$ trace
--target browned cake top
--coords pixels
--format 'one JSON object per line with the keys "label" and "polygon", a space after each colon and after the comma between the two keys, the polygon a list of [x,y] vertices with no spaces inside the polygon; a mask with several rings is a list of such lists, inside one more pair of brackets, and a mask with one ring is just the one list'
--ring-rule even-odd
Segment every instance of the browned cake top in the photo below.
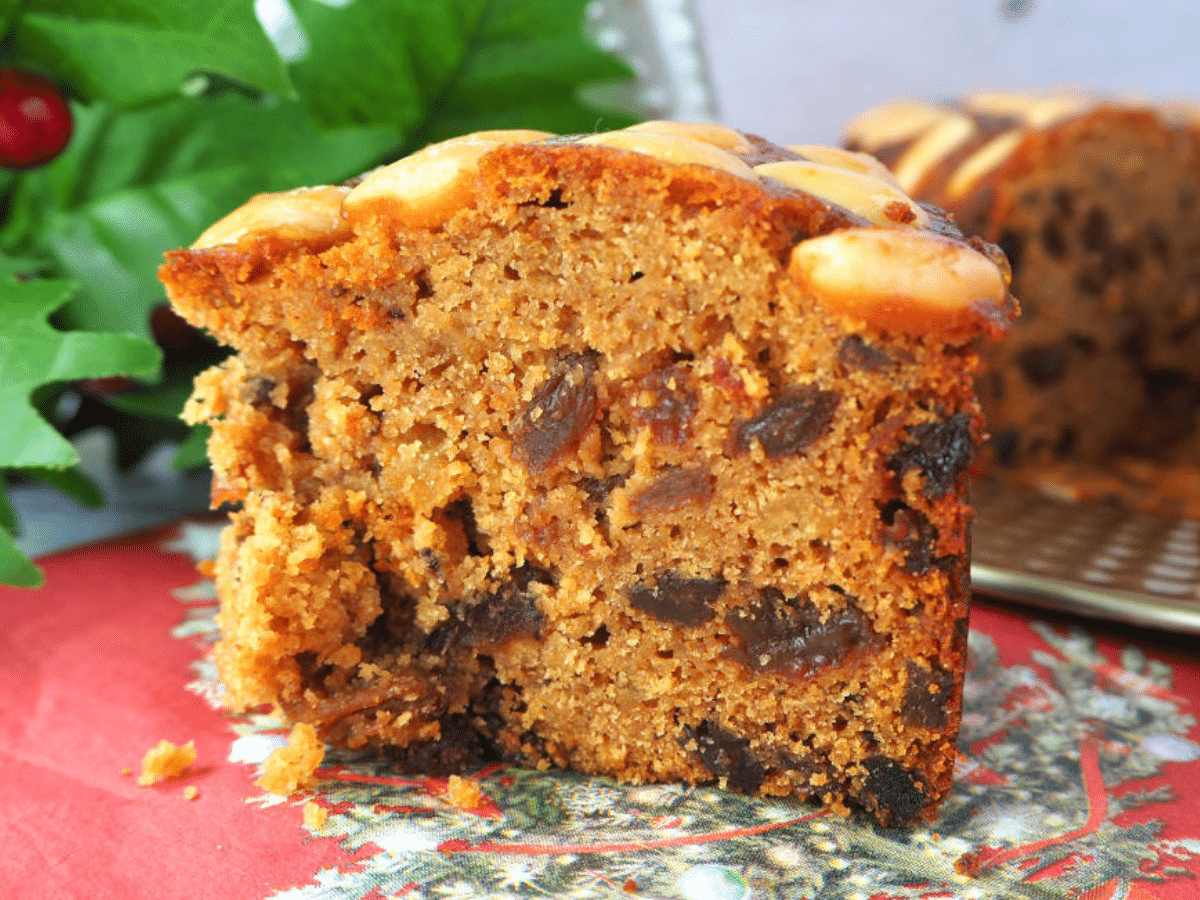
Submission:
{"label": "browned cake top", "polygon": [[[828,309],[873,327],[960,341],[979,333],[999,334],[1015,312],[1008,290],[1010,274],[1002,255],[978,239],[968,243],[938,209],[915,202],[885,168],[866,154],[815,146],[782,147],[721,125],[649,121],[620,131],[565,137],[525,130],[479,132],[433,145],[345,185],[313,187],[257,196],[209,228],[191,248],[201,250],[270,235],[288,240],[337,241],[350,236],[367,219],[384,217],[401,229],[438,229],[458,210],[473,203],[479,187],[481,159],[495,153],[553,156],[582,167],[627,168],[632,179],[638,171],[631,158],[648,156],[666,164],[691,167],[718,186],[735,182],[743,189],[758,190],[764,199],[786,195],[810,195],[839,213],[837,227],[799,241],[790,251],[788,273]],[[769,216],[770,204],[762,203],[763,216]]]}

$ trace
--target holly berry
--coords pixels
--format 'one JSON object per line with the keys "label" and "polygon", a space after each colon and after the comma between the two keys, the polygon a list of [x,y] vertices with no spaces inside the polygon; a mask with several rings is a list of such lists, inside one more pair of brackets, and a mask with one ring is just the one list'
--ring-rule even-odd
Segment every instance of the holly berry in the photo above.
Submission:
{"label": "holly berry", "polygon": [[59,89],[52,81],[38,74],[12,67],[0,67],[0,166],[13,169],[28,169],[50,161],[64,149],[71,135],[73,123],[69,107]]}

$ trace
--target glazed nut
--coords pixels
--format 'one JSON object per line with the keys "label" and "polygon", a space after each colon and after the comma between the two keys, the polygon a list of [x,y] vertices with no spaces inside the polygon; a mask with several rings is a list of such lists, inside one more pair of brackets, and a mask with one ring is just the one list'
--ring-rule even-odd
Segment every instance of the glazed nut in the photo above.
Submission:
{"label": "glazed nut", "polygon": [[787,149],[813,162],[844,169],[863,175],[875,177],[888,183],[899,189],[899,185],[891,171],[874,157],[865,153],[817,145],[788,145]]}
{"label": "glazed nut", "polygon": [[396,162],[371,171],[347,196],[344,207],[352,215],[375,201],[385,202],[392,213],[407,224],[417,227],[431,227],[441,224],[456,210],[469,203],[473,190],[473,175],[481,158],[498,147],[508,144],[526,143],[552,136],[546,132],[526,130],[480,132],[431,145]]}
{"label": "glazed nut", "polygon": [[914,192],[926,175],[945,159],[966,144],[975,134],[977,130],[975,123],[970,117],[956,114],[947,117],[929,129],[910,145],[893,167],[894,174],[901,187],[907,191]]}
{"label": "glazed nut", "polygon": [[669,163],[682,164],[695,164],[723,170],[746,180],[756,181],[755,173],[748,165],[736,156],[710,143],[684,134],[647,130],[624,129],[590,136],[581,140],[580,144],[602,146],[641,153]]}
{"label": "glazed nut", "polygon": [[841,167],[806,161],[784,161],[763,164],[755,167],[755,172],[761,176],[770,177],[792,188],[802,190],[844,207],[878,225],[910,225],[914,227],[928,227],[930,215],[890,182]]}
{"label": "glazed nut", "polygon": [[317,238],[334,233],[344,226],[342,215],[342,204],[350,189],[335,186],[308,187],[284,192],[259,194],[212,225],[200,235],[192,245],[192,249],[203,249],[236,243],[245,236],[270,232],[289,239]]}
{"label": "glazed nut", "polygon": [[845,136],[847,142],[861,146],[871,151],[893,144],[909,141],[950,117],[951,113],[943,107],[923,101],[902,101],[871,109],[859,116],[848,128]]}
{"label": "glazed nut", "polygon": [[636,132],[649,132],[686,137],[703,142],[741,157],[755,153],[755,147],[741,132],[729,127],[713,123],[699,123],[652,120],[629,126],[625,131]]}
{"label": "glazed nut", "polygon": [[927,232],[908,229],[852,228],[823,235],[801,242],[792,249],[788,272],[797,284],[812,294],[827,310],[848,315],[876,328],[916,334],[939,334],[948,338],[966,337],[977,329],[980,318],[995,320],[1006,307],[1007,291],[1001,271],[990,259],[965,244]]}

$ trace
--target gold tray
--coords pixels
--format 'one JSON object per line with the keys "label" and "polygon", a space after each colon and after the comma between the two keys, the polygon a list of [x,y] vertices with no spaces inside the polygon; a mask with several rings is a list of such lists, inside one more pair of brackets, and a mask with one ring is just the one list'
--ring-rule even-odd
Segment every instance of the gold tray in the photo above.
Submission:
{"label": "gold tray", "polygon": [[981,479],[971,486],[976,515],[972,538],[972,585],[981,593],[1051,609],[1161,629],[1200,635],[1200,522],[1133,512],[1115,503],[1097,500],[1069,502],[992,479]]}

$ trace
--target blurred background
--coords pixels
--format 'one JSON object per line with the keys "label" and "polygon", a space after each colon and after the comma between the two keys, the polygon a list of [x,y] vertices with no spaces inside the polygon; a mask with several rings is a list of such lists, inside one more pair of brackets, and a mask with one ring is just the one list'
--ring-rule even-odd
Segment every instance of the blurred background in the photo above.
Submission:
{"label": "blurred background", "polygon": [[[447,17],[448,3],[371,0],[243,0],[237,51],[213,44],[200,59],[180,59],[176,45],[157,45],[134,0],[113,0],[103,17],[85,0],[33,0],[8,16],[7,64],[49,75],[75,111],[76,131],[60,157],[27,173],[6,173],[0,235],[5,271],[28,278],[69,279],[76,292],[51,320],[62,331],[123,333],[165,351],[166,365],[143,359],[92,374],[112,377],[55,382],[53,372],[11,375],[32,396],[39,416],[71,440],[74,450],[47,448],[33,439],[19,453],[0,445],[0,478],[7,480],[12,509],[6,512],[0,479],[0,581],[35,577],[16,551],[32,556],[207,507],[202,433],[188,433],[175,418],[193,374],[220,355],[174,327],[152,273],[164,249],[189,243],[203,227],[256,191],[339,180],[437,139],[481,127],[523,126],[573,132],[615,127],[638,118],[713,119],[782,143],[837,143],[848,120],[871,106],[901,97],[946,98],[974,90],[1079,87],[1158,98],[1200,97],[1200,4],[1169,0],[681,0],[504,0],[475,6],[486,11],[469,29]],[[208,34],[227,3],[162,0],[181,33]],[[0,402],[0,444],[28,430],[13,417]],[[141,41],[157,67],[130,59],[126,47]],[[410,96],[398,89],[411,67]],[[62,474],[71,452],[79,462]]]}

